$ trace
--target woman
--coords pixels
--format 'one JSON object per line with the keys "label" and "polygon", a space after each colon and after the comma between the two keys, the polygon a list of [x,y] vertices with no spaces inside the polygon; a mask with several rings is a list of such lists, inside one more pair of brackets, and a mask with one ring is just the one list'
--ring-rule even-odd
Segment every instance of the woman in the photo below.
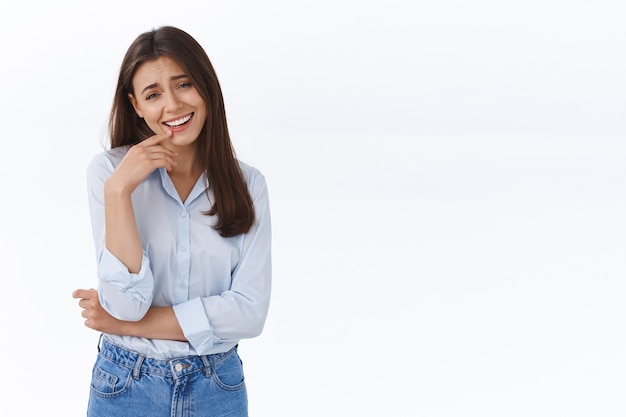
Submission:
{"label": "woman", "polygon": [[88,169],[88,193],[98,267],[98,290],[75,290],[86,326],[102,333],[92,377],[87,416],[247,416],[247,395],[237,346],[240,340],[261,334],[269,307],[271,277],[270,218],[267,187],[263,175],[256,169],[236,159],[228,133],[222,94],[215,72],[203,48],[188,33],[173,27],[163,27],[141,34],[130,46],[122,62],[110,118],[111,149],[95,156]]}

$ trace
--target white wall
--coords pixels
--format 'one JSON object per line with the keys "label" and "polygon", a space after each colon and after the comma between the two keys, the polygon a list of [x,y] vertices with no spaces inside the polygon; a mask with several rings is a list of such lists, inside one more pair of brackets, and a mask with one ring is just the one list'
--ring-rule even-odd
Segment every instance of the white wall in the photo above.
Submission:
{"label": "white wall", "polygon": [[3,287],[0,311],[3,333],[0,352],[7,384],[0,397],[10,415],[84,415],[98,335],[84,327],[72,290],[95,285],[95,262],[87,211],[84,176],[87,163],[105,141],[105,126],[120,60],[134,36],[155,26],[171,23],[188,31],[206,48],[222,82],[231,132],[239,156],[266,173],[272,198],[275,273],[273,302],[264,334],[241,344],[253,416],[383,415],[388,416],[623,416],[626,382],[625,285],[626,222],[625,59],[624,3],[616,0],[265,1],[109,1],[96,4],[63,1],[14,3],[0,18],[2,147],[0,235]]}

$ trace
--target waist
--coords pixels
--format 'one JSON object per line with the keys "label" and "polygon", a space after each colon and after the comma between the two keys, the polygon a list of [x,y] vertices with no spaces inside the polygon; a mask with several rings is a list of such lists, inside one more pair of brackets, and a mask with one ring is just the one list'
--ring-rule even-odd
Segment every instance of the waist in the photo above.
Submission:
{"label": "waist", "polygon": [[147,357],[166,360],[171,359],[190,356],[196,356],[201,354],[214,354],[226,352],[238,344],[238,341],[230,341],[217,344],[202,352],[196,352],[188,342],[154,339],[148,339],[132,336],[122,336],[111,334],[103,334],[102,338],[115,345],[123,348],[143,355]]}
{"label": "waist", "polygon": [[202,371],[208,375],[211,373],[212,366],[236,350],[237,345],[226,352],[206,355],[192,355],[169,359],[162,359],[150,357],[140,353],[125,348],[112,343],[103,337],[99,346],[99,355],[119,365],[133,370],[133,374],[137,377],[140,374],[150,374],[176,378],[189,374]]}

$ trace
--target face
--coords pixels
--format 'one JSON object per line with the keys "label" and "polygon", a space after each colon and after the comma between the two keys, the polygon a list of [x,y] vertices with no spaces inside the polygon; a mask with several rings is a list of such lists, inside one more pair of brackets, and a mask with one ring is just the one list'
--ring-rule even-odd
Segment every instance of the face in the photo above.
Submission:
{"label": "face", "polygon": [[207,105],[180,66],[175,60],[167,57],[160,57],[154,60],[148,61],[139,66],[133,79],[134,94],[129,94],[129,98],[139,117],[143,118],[152,131],[156,133],[162,133],[169,129],[173,132],[169,143],[175,147],[186,147],[194,144],[204,126],[207,116]]}

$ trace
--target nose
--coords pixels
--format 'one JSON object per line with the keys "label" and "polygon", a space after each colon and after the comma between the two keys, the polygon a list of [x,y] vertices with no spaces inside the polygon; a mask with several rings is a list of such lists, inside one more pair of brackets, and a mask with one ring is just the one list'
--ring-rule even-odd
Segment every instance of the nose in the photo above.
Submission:
{"label": "nose", "polygon": [[165,110],[168,111],[175,111],[181,108],[182,107],[182,103],[179,99],[174,91],[169,91],[165,96]]}

